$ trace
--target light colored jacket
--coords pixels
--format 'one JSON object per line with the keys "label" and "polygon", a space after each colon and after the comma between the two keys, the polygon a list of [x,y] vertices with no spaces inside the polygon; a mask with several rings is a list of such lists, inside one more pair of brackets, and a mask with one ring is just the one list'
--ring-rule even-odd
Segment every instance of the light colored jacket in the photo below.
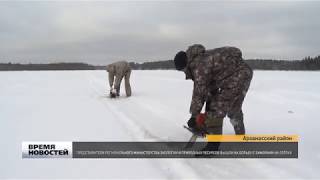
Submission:
{"label": "light colored jacket", "polygon": [[131,95],[131,89],[129,81],[131,72],[131,68],[128,62],[124,61],[120,61],[118,62],[117,62],[107,65],[106,69],[109,74],[109,84],[111,88],[112,88],[114,84],[114,89],[116,89],[119,93],[120,89],[121,80],[125,77],[125,85],[127,97]]}

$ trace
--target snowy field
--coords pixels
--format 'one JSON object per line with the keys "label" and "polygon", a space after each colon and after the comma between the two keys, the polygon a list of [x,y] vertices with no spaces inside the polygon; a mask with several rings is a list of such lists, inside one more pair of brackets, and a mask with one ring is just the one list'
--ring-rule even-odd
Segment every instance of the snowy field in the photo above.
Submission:
{"label": "snowy field", "polygon": [[[133,71],[131,81],[133,92],[133,97],[126,98],[122,87],[121,97],[117,99],[107,99],[107,73],[103,71],[21,71],[19,72],[0,72],[0,135],[1,140],[0,157],[0,178],[96,178],[127,179],[131,178],[140,179],[178,179],[183,178],[198,179],[221,178],[245,179],[268,178],[297,178],[302,179],[311,178],[320,179],[320,146],[318,132],[320,125],[320,72],[255,71],[251,87],[244,104],[245,123],[248,134],[300,134],[299,151],[299,159],[21,159],[21,141],[183,141],[188,139],[191,135],[181,127],[190,118],[188,113],[192,90],[192,82],[184,80],[184,74],[176,71]],[[229,120],[225,118],[224,125],[224,134],[233,134],[233,130]]]}

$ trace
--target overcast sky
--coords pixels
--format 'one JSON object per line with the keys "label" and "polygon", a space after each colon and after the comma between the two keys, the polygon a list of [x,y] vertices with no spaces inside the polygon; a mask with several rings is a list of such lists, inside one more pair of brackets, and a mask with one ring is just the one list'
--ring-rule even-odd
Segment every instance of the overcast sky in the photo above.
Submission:
{"label": "overcast sky", "polygon": [[106,64],[117,60],[140,61],[148,61],[172,59],[178,50],[185,50],[190,44],[201,43],[208,49],[223,46],[238,46],[243,52],[244,58],[300,59],[306,56],[313,56],[320,55],[320,2],[283,2],[221,1],[200,2],[194,1],[184,2],[178,1],[172,2],[63,2],[0,2],[0,62],[40,63],[55,62],[85,62],[95,64]]}

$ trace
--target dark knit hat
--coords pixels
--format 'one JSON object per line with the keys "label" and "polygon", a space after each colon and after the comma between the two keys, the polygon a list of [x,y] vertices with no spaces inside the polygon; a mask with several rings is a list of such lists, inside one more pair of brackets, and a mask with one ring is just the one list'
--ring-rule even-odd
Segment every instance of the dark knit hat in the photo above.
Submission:
{"label": "dark knit hat", "polygon": [[183,51],[178,52],[175,56],[174,59],[175,68],[178,70],[181,70],[185,68],[187,64],[187,56],[185,52]]}

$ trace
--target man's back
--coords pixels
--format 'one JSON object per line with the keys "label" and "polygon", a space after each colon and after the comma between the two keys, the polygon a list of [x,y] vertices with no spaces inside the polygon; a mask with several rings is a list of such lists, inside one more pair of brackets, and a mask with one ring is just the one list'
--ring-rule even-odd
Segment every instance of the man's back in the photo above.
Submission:
{"label": "man's back", "polygon": [[107,71],[113,75],[119,76],[123,76],[125,73],[126,72],[130,70],[131,69],[129,63],[125,61],[120,61],[118,62],[117,62],[107,65]]}
{"label": "man's back", "polygon": [[226,46],[226,47],[217,48],[209,50],[208,50],[204,53],[211,55],[213,58],[213,74],[215,78],[215,80],[221,80],[231,75],[235,72],[237,71],[243,66],[244,62],[242,58],[242,54],[241,50],[235,47],[230,47]]}

